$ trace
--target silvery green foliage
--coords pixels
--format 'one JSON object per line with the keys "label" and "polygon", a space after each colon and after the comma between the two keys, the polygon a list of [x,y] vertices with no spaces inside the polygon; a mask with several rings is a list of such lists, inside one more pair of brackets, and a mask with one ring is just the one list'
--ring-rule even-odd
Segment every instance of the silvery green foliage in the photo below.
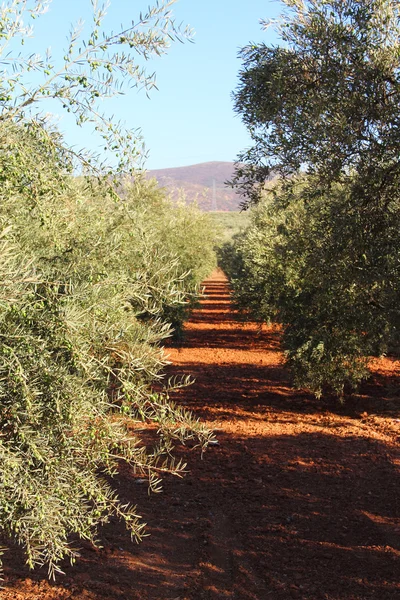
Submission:
{"label": "silvery green foliage", "polygon": [[255,200],[271,170],[287,176],[296,173],[300,168],[316,175],[325,186],[356,169],[363,179],[374,181],[375,176],[386,171],[389,178],[397,163],[398,152],[399,60],[399,24],[400,8],[397,0],[334,0],[282,1],[290,9],[277,24],[281,45],[252,44],[241,50],[243,66],[239,76],[239,85],[234,94],[236,112],[240,114],[253,139],[253,145],[240,156],[237,164],[236,183],[249,199]]}
{"label": "silvery green foliage", "polygon": [[[153,4],[118,32],[108,31],[103,26],[108,10],[112,10],[111,2],[100,3],[96,0],[92,0],[92,20],[87,33],[87,24],[81,21],[71,30],[62,61],[53,58],[49,49],[44,55],[25,53],[19,49],[28,38],[34,36],[33,22],[46,12],[53,0],[9,0],[0,6],[0,58],[2,65],[2,72],[0,76],[0,120],[6,121],[36,116],[41,109],[41,102],[51,98],[58,103],[56,110],[70,112],[78,125],[88,125],[102,137],[105,151],[117,158],[117,164],[111,168],[110,161],[100,161],[99,157],[61,144],[61,150],[69,153],[72,160],[86,172],[107,173],[114,176],[116,172],[129,172],[136,167],[142,156],[142,140],[139,130],[128,130],[124,125],[102,112],[103,99],[121,94],[128,88],[135,87],[149,93],[156,85],[155,74],[146,70],[146,63],[150,58],[165,54],[173,41],[182,41],[191,37],[191,29],[177,27],[173,19],[172,7],[176,0],[162,0]],[[34,72],[36,84],[28,84],[29,74]]]}
{"label": "silvery green foliage", "polygon": [[[235,239],[231,248],[225,250],[225,267],[232,282],[234,299],[239,309],[249,318],[262,322],[279,322],[283,328],[283,346],[297,386],[310,389],[319,396],[323,391],[332,390],[341,398],[347,385],[353,388],[368,375],[367,365],[369,356],[398,348],[399,329],[400,265],[400,199],[398,194],[392,196],[389,210],[376,210],[373,222],[367,210],[361,214],[352,205],[351,189],[341,183],[331,187],[329,194],[318,188],[318,182],[308,175],[278,184],[265,194],[260,203],[251,210],[252,222],[246,231]],[[385,232],[385,236],[376,236],[377,228]]]}
{"label": "silvery green foliage", "polygon": [[[167,361],[160,343],[173,332],[164,312],[179,311],[198,294],[200,281],[214,263],[208,223],[196,209],[186,210],[172,206],[150,182],[136,181],[118,203],[105,185],[85,183],[59,171],[59,157],[42,151],[43,132],[22,126],[20,143],[22,156],[21,173],[30,189],[29,194],[19,187],[18,164],[7,165],[8,154],[1,155],[1,169],[10,176],[1,194],[0,218],[5,232],[1,244],[2,295],[0,299],[0,452],[2,460],[0,491],[0,520],[3,534],[17,540],[25,549],[29,567],[46,564],[52,577],[64,556],[74,561],[78,552],[68,544],[72,532],[97,544],[98,527],[115,515],[123,519],[133,538],[141,539],[143,527],[133,506],[122,506],[106,476],[115,474],[122,459],[134,470],[149,478],[150,489],[159,490],[162,473],[182,474],[186,466],[173,459],[173,443],[193,439],[204,449],[212,434],[190,414],[169,402],[168,382],[164,382],[164,391],[153,391],[152,384],[158,380],[157,390],[163,389],[162,370]],[[152,422],[157,432],[152,450],[141,443],[141,431]],[[16,136],[20,125],[9,125],[4,135]],[[174,385],[187,385],[185,379]]]}
{"label": "silvery green foliage", "polygon": [[[236,106],[252,136],[254,144],[239,160],[236,183],[247,196],[249,203],[256,203],[267,194],[249,232],[237,245],[242,266],[240,275],[236,277],[238,301],[262,318],[279,320],[284,326],[284,342],[288,359],[298,385],[308,387],[320,395],[324,389],[332,389],[341,397],[348,383],[353,387],[367,374],[367,356],[398,348],[399,324],[399,230],[400,138],[399,134],[400,104],[399,3],[392,0],[314,0],[307,2],[291,0],[284,2],[290,9],[278,25],[283,42],[281,46],[252,45],[242,50],[244,64],[235,98]],[[281,175],[283,179],[271,193],[266,191],[265,180],[272,171]]]}
{"label": "silvery green foliage", "polygon": [[[153,184],[136,174],[129,185],[117,177],[118,188],[110,189],[110,178],[77,177],[74,170],[76,158],[84,169],[102,170],[84,154],[75,155],[53,127],[25,111],[48,93],[73,109],[78,120],[96,118],[94,101],[112,89],[114,72],[139,78],[131,59],[114,53],[115,45],[125,45],[141,54],[164,51],[173,32],[169,8],[172,2],[159,3],[125,33],[125,39],[103,36],[98,28],[104,15],[94,2],[94,30],[85,48],[83,63],[76,59],[73,41],[60,74],[39,58],[17,59],[14,80],[7,74],[3,80],[0,157],[0,276],[0,456],[2,463],[0,478],[0,527],[3,539],[12,539],[23,547],[29,568],[47,564],[50,577],[61,570],[60,562],[66,558],[74,562],[79,553],[70,543],[71,535],[99,544],[99,527],[113,516],[123,519],[133,539],[141,540],[144,528],[134,506],[121,503],[110,481],[122,460],[148,479],[150,490],[158,491],[163,473],[182,474],[186,466],[173,458],[173,444],[192,440],[204,450],[212,435],[208,429],[168,398],[171,388],[189,384],[188,378],[167,383],[162,376],[167,360],[161,343],[181,324],[188,306],[197,299],[201,280],[214,265],[213,241],[208,220],[195,208],[174,207]],[[0,10],[0,28],[5,46],[16,37],[29,35],[22,16],[39,16],[48,3],[16,1],[3,4]],[[36,68],[48,77],[41,88],[23,90],[23,75],[29,68]],[[109,135],[116,135],[121,153],[120,169],[129,168],[123,153],[132,141],[112,126]],[[85,87],[83,68],[109,71],[111,79],[101,74]],[[152,448],[141,436],[149,425],[154,436]],[[101,56],[105,59],[99,67],[89,63]]]}

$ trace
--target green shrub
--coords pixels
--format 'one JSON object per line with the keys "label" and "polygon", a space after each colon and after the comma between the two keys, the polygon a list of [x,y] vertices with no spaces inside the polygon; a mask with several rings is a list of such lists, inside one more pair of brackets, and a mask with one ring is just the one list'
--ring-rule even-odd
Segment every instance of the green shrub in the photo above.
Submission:
{"label": "green shrub", "polygon": [[357,196],[352,192],[358,184],[356,176],[331,189],[330,194],[320,191],[315,180],[310,177],[302,177],[279,185],[271,192],[266,193],[264,200],[252,210],[252,222],[245,234],[235,240],[233,247],[236,257],[226,266],[233,285],[235,302],[244,313],[259,321],[279,321],[283,326],[283,345],[297,385],[309,388],[319,396],[324,389],[331,389],[341,397],[347,384],[354,388],[368,374],[367,365],[368,356],[386,351],[398,339],[399,331],[399,247],[400,205],[399,198],[392,194],[389,212],[383,204],[360,213],[357,207]]}
{"label": "green shrub", "polygon": [[[315,0],[311,2],[281,0],[287,10],[276,24],[282,45],[251,44],[241,50],[243,63],[234,97],[236,110],[242,117],[252,139],[252,145],[238,157],[233,183],[244,195],[248,204],[263,203],[247,234],[235,244],[240,256],[241,271],[234,275],[237,301],[261,319],[278,319],[284,326],[283,342],[298,385],[309,387],[318,394],[328,387],[342,397],[347,384],[354,388],[367,373],[366,365],[369,355],[398,347],[400,321],[399,302],[400,141],[398,124],[400,96],[399,3],[393,0]],[[283,180],[272,193],[265,192],[271,174],[279,174]]]}
{"label": "green shrub", "polygon": [[[3,66],[0,101],[0,266],[1,281],[0,298],[0,460],[0,530],[3,537],[16,540],[25,549],[28,566],[47,565],[52,577],[64,556],[74,561],[78,552],[70,545],[71,533],[96,543],[98,527],[115,515],[123,519],[133,538],[140,539],[143,527],[134,507],[121,504],[110,482],[122,459],[148,478],[150,489],[158,490],[162,473],[181,474],[186,466],[174,460],[173,443],[192,439],[204,449],[212,434],[191,415],[168,400],[169,383],[162,388],[163,368],[166,362],[161,342],[181,326],[188,307],[198,295],[201,280],[214,265],[213,241],[207,221],[194,207],[187,212],[169,203],[158,190],[135,173],[141,141],[137,131],[127,131],[103,113],[102,100],[122,90],[124,83],[150,90],[154,85],[154,75],[146,73],[140,60],[165,53],[171,41],[189,36],[191,32],[175,27],[170,8],[174,0],[160,0],[118,34],[103,29],[108,5],[93,2],[92,19],[85,30],[73,29],[62,60],[20,51],[20,46],[32,32],[27,23],[45,13],[49,1],[22,2],[10,0],[0,6],[1,51]],[[103,155],[104,161],[68,146],[60,134],[36,113],[38,102],[48,98],[73,115],[78,126],[92,126],[113,159]],[[141,438],[147,423],[155,434],[153,449]],[[135,174],[132,186],[122,186],[122,176]],[[185,378],[175,385],[188,384]]]}
{"label": "green shrub", "polygon": [[[77,553],[68,543],[72,533],[96,543],[98,528],[114,514],[124,520],[133,538],[140,539],[143,527],[134,507],[122,505],[107,477],[116,474],[120,460],[125,460],[137,471],[149,477],[150,489],[158,490],[163,472],[181,474],[186,466],[173,460],[173,443],[193,439],[204,448],[212,434],[184,410],[170,403],[167,391],[155,393],[151,384],[162,379],[162,370],[166,362],[161,343],[172,332],[171,323],[180,326],[185,315],[182,310],[198,295],[200,281],[214,265],[213,240],[206,219],[194,208],[173,207],[154,186],[139,179],[117,200],[106,185],[72,177],[61,155],[41,152],[40,140],[51,132],[7,124],[2,130],[4,136],[14,136],[21,150],[15,163],[8,152],[1,153],[1,166],[6,184],[1,190],[0,218],[6,233],[1,248],[2,295],[0,299],[0,403],[2,472],[0,478],[0,511],[2,532],[25,547],[29,567],[46,564],[52,577],[64,556],[74,560]],[[156,424],[157,436],[153,448],[146,448],[140,437],[145,423]],[[24,173],[24,186],[18,185],[20,172]]]}

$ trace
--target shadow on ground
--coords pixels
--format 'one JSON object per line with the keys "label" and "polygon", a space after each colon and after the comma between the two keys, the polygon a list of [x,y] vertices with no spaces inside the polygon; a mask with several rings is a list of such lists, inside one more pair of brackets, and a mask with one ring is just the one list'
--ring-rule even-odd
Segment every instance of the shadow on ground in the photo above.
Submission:
{"label": "shadow on ground", "polygon": [[181,349],[170,348],[175,363],[168,374],[191,373],[196,379],[195,386],[178,391],[173,399],[189,407],[216,429],[219,445],[209,447],[202,460],[197,448],[179,448],[177,454],[189,464],[190,472],[184,479],[165,477],[163,494],[148,496],[146,485],[125,465],[114,482],[121,499],[137,504],[150,534],[139,547],[131,543],[122,525],[117,520],[103,528],[99,535],[104,548],[98,551],[86,545],[75,569],[65,565],[66,575],[50,585],[40,571],[30,576],[18,565],[16,550],[6,560],[6,600],[225,600],[287,600],[295,597],[304,600],[394,600],[400,597],[400,453],[398,443],[399,427],[393,415],[398,414],[399,398],[385,376],[377,375],[343,407],[331,398],[322,403],[305,392],[293,390],[279,351],[279,332],[238,323],[229,309],[226,282],[217,281],[207,286],[208,298],[188,323],[186,339]]}

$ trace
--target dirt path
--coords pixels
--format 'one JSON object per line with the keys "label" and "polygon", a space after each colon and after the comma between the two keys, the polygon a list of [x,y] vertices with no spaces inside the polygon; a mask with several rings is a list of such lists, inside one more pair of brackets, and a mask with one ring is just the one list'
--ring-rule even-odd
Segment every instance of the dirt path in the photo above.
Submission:
{"label": "dirt path", "polygon": [[207,297],[188,323],[186,339],[182,347],[169,349],[172,363],[170,374],[189,373],[197,380],[193,386],[177,392],[175,399],[189,408],[216,430],[219,442],[200,459],[197,451],[186,448],[179,453],[188,462],[191,472],[185,479],[167,478],[162,495],[148,497],[146,488],[127,468],[117,480],[120,496],[138,503],[151,535],[139,546],[132,546],[121,524],[114,523],[100,532],[104,550],[83,549],[82,560],[53,586],[39,573],[30,576],[15,567],[15,553],[6,562],[6,590],[0,593],[3,600],[223,600],[284,600],[294,598],[309,600],[393,600],[400,599],[400,453],[399,448],[400,414],[399,361],[384,359],[374,362],[374,375],[358,396],[341,408],[333,401],[318,402],[307,394],[291,388],[279,348],[279,332],[265,326],[260,333],[255,325],[238,323],[230,307],[228,286],[222,274],[217,272],[206,283]]}

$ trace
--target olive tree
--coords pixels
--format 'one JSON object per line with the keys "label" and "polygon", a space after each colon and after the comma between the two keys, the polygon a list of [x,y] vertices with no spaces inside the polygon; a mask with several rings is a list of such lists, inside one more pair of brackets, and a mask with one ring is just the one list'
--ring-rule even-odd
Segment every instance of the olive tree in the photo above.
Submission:
{"label": "olive tree", "polygon": [[[19,48],[34,34],[33,23],[47,12],[53,0],[9,0],[0,6],[0,58],[3,68],[0,78],[0,122],[36,117],[43,100],[52,99],[58,103],[57,110],[67,111],[73,115],[78,126],[89,124],[103,139],[104,149],[118,159],[112,170],[107,162],[102,163],[85,151],[78,152],[62,143],[62,151],[77,159],[78,165],[92,171],[114,175],[116,171],[129,171],[135,166],[141,151],[141,139],[137,130],[129,130],[122,124],[102,112],[102,100],[123,93],[127,88],[137,87],[147,93],[156,86],[155,75],[146,68],[146,62],[153,57],[165,54],[173,41],[191,38],[191,28],[177,27],[173,18],[172,7],[176,0],[162,0],[155,3],[117,32],[107,31],[104,27],[104,21],[111,3],[91,0],[92,16],[89,31],[84,28],[85,23],[81,20],[73,27],[61,62],[52,57],[50,49],[44,55],[20,52]],[[35,73],[34,83],[27,83],[31,79],[26,75]],[[54,137],[51,142],[56,145]]]}
{"label": "olive tree", "polygon": [[290,10],[277,24],[282,44],[276,47],[263,44],[244,47],[240,54],[244,65],[239,75],[239,86],[234,94],[235,108],[248,128],[254,142],[251,148],[240,155],[236,173],[236,184],[243,185],[250,198],[272,170],[288,176],[301,169],[314,174],[326,185],[342,177],[358,174],[358,184],[368,181],[363,193],[372,186],[388,188],[398,168],[399,70],[399,28],[400,8],[396,0],[281,0]]}
{"label": "olive tree", "polygon": [[[164,52],[172,38],[180,35],[171,18],[171,1],[158,3],[116,36],[101,29],[106,10],[93,1],[93,26],[88,38],[79,42],[79,32],[73,32],[61,66],[54,65],[51,59],[13,54],[13,41],[31,35],[23,20],[41,16],[50,2],[11,0],[0,7],[1,60],[5,68],[1,79],[0,152],[0,431],[0,530],[3,545],[11,540],[23,546],[29,568],[46,565],[51,576],[62,569],[62,559],[75,560],[79,553],[71,537],[99,542],[99,527],[114,516],[123,520],[133,539],[140,540],[144,529],[133,502],[127,505],[119,499],[111,482],[122,460],[148,480],[150,490],[158,491],[163,473],[182,475],[186,465],[174,458],[173,445],[190,439],[204,449],[213,434],[184,409],[170,402],[170,387],[188,384],[187,378],[174,382],[163,381],[163,368],[168,362],[161,344],[171,333],[171,322],[181,325],[186,305],[197,295],[201,279],[213,265],[213,243],[205,217],[193,208],[188,215],[171,204],[153,184],[136,176],[129,186],[121,184],[120,173],[130,171],[135,159],[135,137],[98,113],[98,101],[117,90],[124,80],[151,87],[154,80],[137,66],[136,58]],[[35,112],[44,98],[52,98],[74,114],[78,125],[101,127],[108,149],[118,154],[117,195],[110,192],[108,169],[85,153],[76,153],[54,128],[42,122]],[[39,85],[27,86],[25,76],[33,70],[44,79]],[[76,168],[80,165],[85,173],[106,175],[105,179],[76,177]]]}
{"label": "olive tree", "polygon": [[[251,148],[240,156],[236,171],[235,183],[247,197],[247,203],[256,203],[266,194],[265,181],[272,171],[281,175],[282,179],[269,201],[269,216],[275,211],[283,223],[269,222],[272,252],[282,252],[282,242],[291,261],[282,264],[287,283],[273,300],[276,318],[284,324],[284,343],[298,384],[310,387],[319,394],[327,383],[341,395],[347,381],[353,385],[366,374],[366,370],[355,366],[368,355],[396,347],[399,329],[399,229],[400,137],[399,132],[400,106],[400,9],[397,2],[390,0],[283,0],[289,11],[277,25],[283,43],[275,48],[264,44],[247,46],[241,53],[244,64],[235,98],[236,109],[249,129],[254,142]],[[285,213],[294,201],[297,206],[301,194],[301,229],[285,224]],[[265,268],[264,276],[268,282],[272,274]],[[250,286],[242,276],[241,285]],[[294,280],[296,288],[288,292]]]}

